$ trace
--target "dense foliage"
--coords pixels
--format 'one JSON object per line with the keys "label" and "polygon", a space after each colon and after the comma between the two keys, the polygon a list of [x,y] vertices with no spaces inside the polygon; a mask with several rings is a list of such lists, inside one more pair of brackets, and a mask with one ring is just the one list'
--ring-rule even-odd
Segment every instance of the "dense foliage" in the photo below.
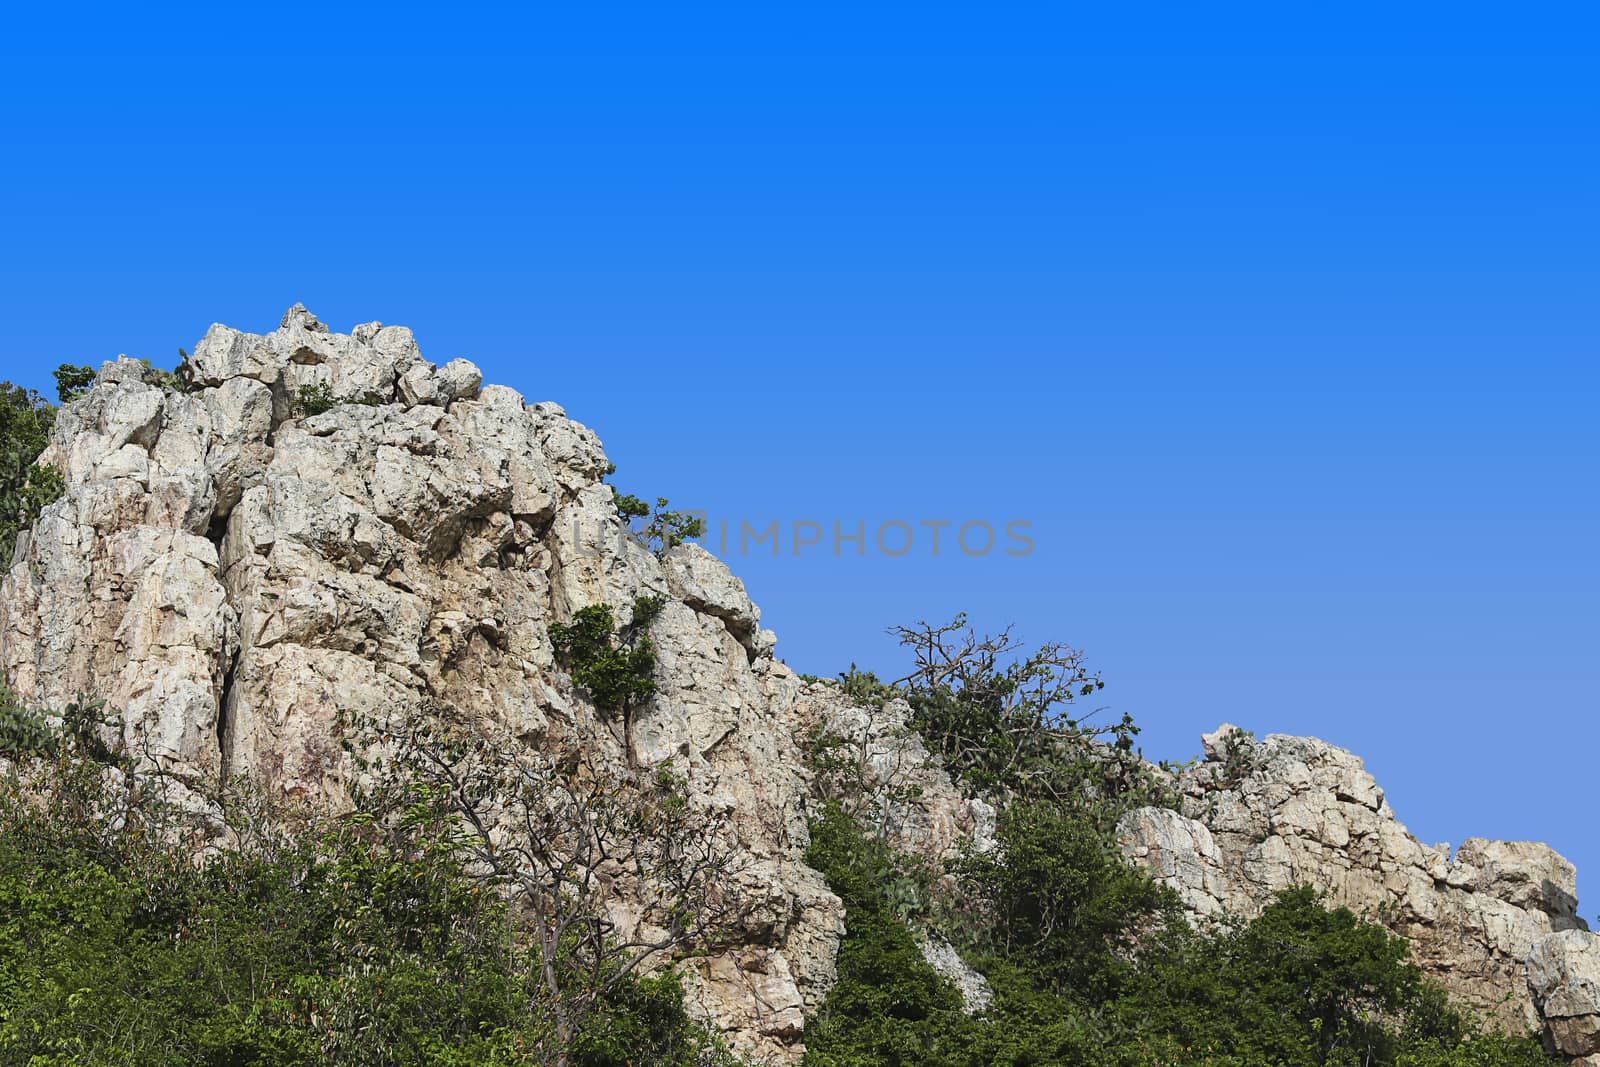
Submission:
{"label": "dense foliage", "polygon": [[1328,910],[1309,889],[1286,892],[1251,924],[1199,934],[1174,920],[1169,899],[1140,875],[1118,864],[1087,823],[1036,811],[1014,814],[1001,840],[1001,856],[969,869],[965,888],[990,895],[996,921],[989,934],[967,943],[967,954],[992,983],[995,1002],[980,1015],[965,1015],[957,991],[927,964],[886,888],[898,877],[895,856],[835,806],[815,822],[809,859],[846,903],[849,931],[839,953],[839,981],[807,1031],[807,1067],[999,1067],[1181,1065],[1250,1067],[1550,1067],[1551,1062],[1532,1040],[1481,1034],[1406,959],[1405,943],[1343,909]]}
{"label": "dense foliage", "polygon": [[83,731],[60,730],[43,746],[32,728],[27,743],[52,754],[11,769],[0,782],[0,1063],[153,1065],[479,1064],[566,1063],[588,1067],[707,1065],[729,1061],[685,1015],[682,991],[670,971],[610,983],[583,1027],[557,1054],[552,1016],[543,1008],[541,966],[568,967],[565,957],[546,960],[520,937],[502,898],[462,868],[445,808],[418,800],[400,814],[361,812],[342,818],[271,811],[248,796],[221,797],[214,811],[227,820],[231,847],[195,853],[223,829],[216,819],[165,799],[172,782],[135,776],[120,754],[83,745],[96,723],[86,719]]}
{"label": "dense foliage", "polygon": [[[809,859],[846,903],[848,932],[839,953],[839,980],[807,1030],[807,1067],[996,1067],[1194,1065],[1213,1067],[1533,1067],[1552,1063],[1534,1041],[1482,1033],[1408,962],[1405,942],[1344,909],[1328,909],[1310,888],[1285,892],[1254,921],[1191,929],[1171,893],[1122,861],[1112,837],[1117,818],[1131,807],[1171,800],[1137,755],[1129,720],[1098,728],[1072,711],[1073,703],[1101,688],[1076,651],[1057,644],[1022,653],[1008,636],[977,637],[960,617],[951,624],[891,630],[914,651],[916,670],[890,684],[853,669],[839,679],[841,694],[877,716],[896,698],[910,706],[910,721],[963,784],[987,792],[1000,806],[995,845],[934,871],[890,849],[887,812],[915,798],[914,788],[868,775],[866,739],[815,734],[807,746],[826,804],[813,823]],[[959,993],[923,959],[918,937],[944,936],[990,984],[993,1001],[979,1014],[964,1014]]]}
{"label": "dense foliage", "polygon": [[55,408],[36,392],[5,382],[0,382],[0,568],[9,565],[20,533],[31,525],[42,509],[59,497],[64,487],[61,475],[53,469],[37,465],[35,461],[46,446],[54,422]]}
{"label": "dense foliage", "polygon": [[571,624],[551,624],[549,631],[557,662],[568,671],[574,683],[588,692],[599,710],[606,714],[624,716],[629,708],[655,693],[656,651],[644,630],[665,604],[660,597],[641,597],[636,600],[627,623],[619,628],[610,605],[595,604],[576,611]]}

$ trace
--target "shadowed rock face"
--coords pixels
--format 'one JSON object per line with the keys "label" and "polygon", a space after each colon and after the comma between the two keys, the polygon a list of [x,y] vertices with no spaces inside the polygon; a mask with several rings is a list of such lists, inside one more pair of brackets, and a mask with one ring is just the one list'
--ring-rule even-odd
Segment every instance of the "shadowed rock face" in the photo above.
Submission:
{"label": "shadowed rock face", "polygon": [[1468,839],[1451,855],[1448,845],[1424,846],[1405,830],[1357,756],[1316,739],[1271,735],[1257,743],[1228,725],[1204,737],[1205,761],[1175,775],[1183,812],[1149,808],[1131,812],[1119,824],[1119,843],[1125,855],[1177,890],[1190,911],[1198,916],[1255,916],[1283,889],[1307,883],[1327,892],[1330,901],[1372,918],[1410,940],[1414,960],[1465,1003],[1508,1030],[1534,1029],[1549,1021],[1561,1035],[1555,1046],[1568,1053],[1600,1051],[1600,999],[1574,990],[1600,990],[1573,975],[1600,977],[1600,942],[1578,917],[1574,867],[1545,844]]}
{"label": "shadowed rock face", "polygon": [[1536,941],[1528,961],[1529,989],[1541,1012],[1547,1046],[1567,1056],[1583,1067],[1600,1067],[1600,937],[1580,930],[1565,930]]}
{"label": "shadowed rock face", "polygon": [[[625,536],[603,477],[609,467],[598,438],[552,403],[529,404],[509,388],[487,386],[464,359],[436,367],[422,358],[408,329],[369,324],[335,335],[298,305],[265,337],[213,325],[189,359],[195,391],[161,389],[138,361],[108,362],[87,397],[64,408],[43,461],[65,474],[67,490],[25,537],[0,590],[0,668],[20,697],[55,705],[88,691],[123,711],[128,741],[197,783],[243,774],[281,795],[343,804],[349,769],[339,741],[346,717],[429,708],[520,737],[531,747],[581,726],[615,739],[610,759],[645,768],[672,758],[688,776],[691,802],[731,815],[747,865],[741,878],[766,902],[736,945],[690,970],[691,1003],[746,1051],[781,1061],[797,1057],[805,1013],[831,986],[843,909],[817,873],[804,865],[806,773],[796,743],[802,682],[770,656],[774,641],[736,577],[695,544],[657,556]],[[660,656],[659,693],[613,732],[555,668],[547,626],[594,602],[623,607],[645,593],[669,598],[651,631]],[[310,417],[296,417],[295,395],[314,385],[350,402]]]}

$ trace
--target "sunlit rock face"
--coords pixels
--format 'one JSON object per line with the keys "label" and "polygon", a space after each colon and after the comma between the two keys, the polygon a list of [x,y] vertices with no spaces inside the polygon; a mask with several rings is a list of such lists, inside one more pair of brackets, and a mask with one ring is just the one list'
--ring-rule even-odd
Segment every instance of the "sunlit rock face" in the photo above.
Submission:
{"label": "sunlit rock face", "polygon": [[[213,325],[187,362],[191,386],[179,391],[134,359],[106,363],[88,396],[63,408],[43,462],[63,472],[67,491],[24,536],[0,588],[0,671],[24,700],[59,706],[86,692],[119,709],[129,747],[198,786],[242,775],[272,793],[342,806],[353,771],[343,747],[351,720],[427,710],[546,749],[566,736],[599,737],[604,765],[645,770],[670,761],[686,776],[692,805],[727,816],[737,834],[746,894],[761,901],[731,944],[684,965],[691,1007],[757,1060],[792,1064],[803,1052],[805,1018],[831,987],[846,916],[819,874],[803,863],[815,783],[800,749],[807,737],[849,738],[877,827],[896,848],[938,865],[965,848],[993,848],[994,807],[960,792],[908,725],[903,702],[867,709],[843,701],[837,687],[802,680],[773,658],[775,640],[742,585],[717,558],[691,543],[657,554],[627,536],[604,478],[610,466],[595,434],[551,403],[529,403],[458,358],[439,367],[423,358],[409,330],[370,322],[338,335],[297,304],[266,336]],[[1205,738],[1206,760],[1173,776],[1183,810],[1139,809],[1120,824],[1123,853],[1175,888],[1197,918],[1257,915],[1278,889],[1308,883],[1410,939],[1416,960],[1468,1004],[1508,1027],[1541,1027],[1553,1049],[1600,1067],[1600,944],[1577,919],[1573,867],[1544,845],[1468,840],[1457,850],[1421,844],[1403,828],[1356,756],[1318,740],[1274,735],[1252,745],[1227,728]],[[659,652],[656,694],[621,724],[598,712],[555,665],[548,627],[597,602],[623,608],[645,594],[666,600],[650,631]],[[988,987],[936,938],[923,936],[924,951],[977,1011]]]}
{"label": "sunlit rock face", "polygon": [[1600,944],[1577,915],[1575,868],[1545,844],[1468,839],[1452,855],[1448,845],[1424,846],[1399,822],[1358,756],[1314,738],[1270,735],[1258,742],[1226,725],[1203,739],[1205,759],[1173,777],[1183,810],[1141,809],[1123,817],[1118,842],[1126,856],[1175,889],[1195,917],[1258,915],[1278,891],[1302,884],[1322,889],[1331,904],[1347,906],[1410,940],[1413,959],[1468,1006],[1512,1031],[1539,1028],[1549,1013],[1549,990],[1562,985],[1562,967],[1532,962],[1559,958],[1553,946]]}
{"label": "sunlit rock face", "polygon": [[[0,590],[0,667],[23,699],[55,705],[91,692],[122,711],[129,745],[198,784],[244,775],[279,795],[342,804],[351,771],[341,744],[352,719],[428,707],[541,746],[558,734],[599,734],[611,760],[642,769],[670,760],[688,777],[691,802],[730,816],[739,838],[744,882],[762,901],[738,944],[689,966],[691,1004],[746,1052],[786,1062],[801,1053],[804,1017],[832,984],[843,908],[816,872],[805,866],[807,774],[798,748],[800,680],[772,656],[774,641],[738,579],[699,546],[684,545],[658,556],[626,535],[603,478],[610,467],[597,437],[558,408],[491,385],[464,359],[437,366],[423,359],[409,329],[370,323],[338,335],[297,305],[264,337],[213,325],[190,356],[191,390],[167,388],[139,361],[108,362],[88,396],[63,408],[45,462],[63,472],[68,489],[25,537]],[[650,633],[659,650],[658,693],[621,728],[600,715],[555,666],[547,627],[596,602],[625,608],[646,593],[668,598]],[[308,416],[297,396],[345,402]]]}

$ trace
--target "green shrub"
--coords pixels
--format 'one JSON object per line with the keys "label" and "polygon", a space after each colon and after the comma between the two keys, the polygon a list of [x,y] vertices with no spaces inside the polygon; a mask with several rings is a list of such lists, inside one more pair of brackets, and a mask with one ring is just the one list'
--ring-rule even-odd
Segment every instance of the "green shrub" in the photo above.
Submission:
{"label": "green shrub", "polygon": [[315,383],[300,387],[293,395],[292,407],[296,415],[303,418],[315,416],[327,412],[340,404],[341,400],[333,394],[331,387],[325,384]]}
{"label": "green shrub", "polygon": [[56,733],[45,716],[22,705],[7,687],[0,685],[0,756],[14,761],[54,755],[56,748]]}
{"label": "green shrub", "polygon": [[549,630],[557,662],[567,670],[575,684],[587,691],[601,712],[625,716],[628,709],[657,691],[653,676],[657,660],[653,644],[643,631],[666,603],[661,597],[642,597],[636,600],[628,623],[619,630],[609,605],[597,604],[578,610],[570,624],[552,624]]}
{"label": "green shrub", "polygon": [[[659,558],[668,550],[687,541],[701,538],[704,534],[704,520],[689,513],[670,510],[668,498],[658,497],[653,507],[638,496],[623,493],[613,486],[613,503],[619,519],[626,524],[636,539]],[[635,528],[633,522],[637,519],[647,519],[642,526]],[[614,463],[608,467],[607,476],[615,473],[616,469]]]}
{"label": "green shrub", "polygon": [[66,404],[81,397],[86,394],[95,381],[97,373],[94,367],[66,364],[62,364],[52,373],[56,382],[59,403]]}
{"label": "green shrub", "polygon": [[830,804],[811,825],[811,843],[805,861],[826,875],[830,887],[845,901],[847,932],[838,952],[838,981],[806,1029],[807,1067],[872,1067],[882,1065],[938,1067],[970,1063],[979,1027],[962,1013],[960,994],[928,964],[885,890],[899,873],[893,857],[883,842],[864,833],[840,807]]}
{"label": "green shrub", "polygon": [[10,566],[19,534],[30,527],[44,508],[59,498],[64,489],[64,482],[58,471],[37,465],[35,461],[47,445],[56,409],[35,392],[8,382],[0,382],[0,568]]}
{"label": "green shrub", "polygon": [[1107,833],[1126,810],[1147,805],[1172,806],[1169,787],[1151,773],[1134,746],[1139,730],[1129,715],[1103,725],[1076,711],[1075,702],[1104,688],[1101,678],[1088,670],[1081,652],[1057,641],[1027,650],[1006,631],[980,637],[960,614],[949,623],[892,627],[889,632],[915,656],[915,670],[886,688],[871,675],[842,675],[846,692],[865,704],[879,704],[890,696],[904,697],[911,709],[909,723],[943,759],[951,774],[972,790],[1000,799],[1037,800],[1072,807]]}
{"label": "green shrub", "polygon": [[1068,809],[1040,801],[1014,804],[1003,812],[997,826],[996,847],[986,853],[969,855],[955,865],[970,899],[983,904],[976,912],[981,922],[968,930],[968,941],[979,955],[1012,964],[1028,972],[1041,989],[1111,997],[1129,981],[1139,938],[1154,927],[1182,922],[1175,895],[1123,861],[1112,844],[1090,821]]}
{"label": "green shrub", "polygon": [[344,395],[335,394],[328,384],[314,383],[302,386],[295,391],[291,399],[291,408],[296,417],[307,418],[322,414],[342,405],[382,406],[390,401],[374,392]]}
{"label": "green shrub", "polygon": [[145,375],[146,383],[170,391],[186,394],[196,391],[197,386],[192,378],[190,369],[187,363],[187,353],[179,347],[179,363],[173,371],[155,367],[149,359],[140,358],[140,362],[148,369]]}
{"label": "green shrub", "polygon": [[56,735],[52,756],[0,781],[0,1063],[191,1067],[219,1065],[432,1065],[572,1064],[587,1067],[705,1067],[732,1063],[718,1041],[688,1019],[677,979],[669,970],[645,979],[621,976],[567,1047],[560,1047],[539,990],[542,958],[513,922],[501,897],[464,871],[452,844],[459,835],[438,806],[419,802],[401,814],[363,811],[346,818],[278,809],[239,793],[215,798],[237,841],[197,866],[194,845],[211,834],[191,814],[163,803],[154,779],[106,775],[69,729]]}

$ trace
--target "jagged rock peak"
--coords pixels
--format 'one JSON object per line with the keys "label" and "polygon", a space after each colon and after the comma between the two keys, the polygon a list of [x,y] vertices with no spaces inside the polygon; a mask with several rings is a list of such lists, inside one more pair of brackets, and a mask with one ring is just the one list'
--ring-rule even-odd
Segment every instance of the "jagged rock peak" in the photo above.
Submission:
{"label": "jagged rock peak", "polygon": [[[607,738],[606,765],[644,770],[671,760],[687,780],[690,803],[728,816],[744,862],[737,878],[756,907],[741,937],[711,956],[685,963],[691,1004],[746,1052],[778,1062],[798,1059],[805,1017],[831,986],[843,908],[803,858],[807,840],[800,679],[771,657],[775,640],[737,577],[697,544],[657,552],[627,536],[605,477],[610,467],[598,437],[553,403],[529,403],[513,389],[492,385],[464,358],[437,366],[423,358],[410,329],[372,322],[335,334],[299,304],[264,336],[212,325],[175,377],[123,358],[104,365],[87,396],[62,408],[43,461],[64,473],[66,489],[23,538],[0,588],[0,673],[23,700],[59,707],[79,693],[96,693],[121,712],[123,734],[135,749],[196,784],[244,775],[272,793],[340,805],[352,771],[341,744],[351,718],[443,715],[542,747],[576,735]],[[646,594],[666,599],[650,630],[659,658],[657,693],[619,726],[600,713],[555,664],[548,627],[597,602],[624,607]],[[619,898],[615,918],[626,926],[632,903]]]}
{"label": "jagged rock peak", "polygon": [[280,329],[287,328],[293,324],[297,324],[307,331],[317,333],[329,333],[328,328],[300,302],[295,302],[284,314],[280,320]]}

